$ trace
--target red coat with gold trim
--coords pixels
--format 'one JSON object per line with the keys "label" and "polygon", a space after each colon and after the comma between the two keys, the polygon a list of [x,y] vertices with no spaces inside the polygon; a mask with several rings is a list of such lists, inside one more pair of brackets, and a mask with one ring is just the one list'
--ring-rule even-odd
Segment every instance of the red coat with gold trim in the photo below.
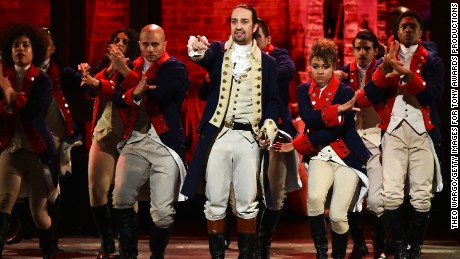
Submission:
{"label": "red coat with gold trim", "polygon": [[305,132],[294,139],[293,144],[296,150],[306,158],[314,156],[324,147],[330,145],[342,160],[349,166],[359,170],[365,173],[365,166],[370,154],[358,134],[355,128],[355,111],[349,111],[341,113],[341,120],[339,120],[338,106],[347,102],[354,96],[354,90],[345,84],[340,82],[334,75],[329,83],[320,94],[320,88],[314,81],[304,84],[298,86],[297,91],[299,112],[301,117],[305,124]]}

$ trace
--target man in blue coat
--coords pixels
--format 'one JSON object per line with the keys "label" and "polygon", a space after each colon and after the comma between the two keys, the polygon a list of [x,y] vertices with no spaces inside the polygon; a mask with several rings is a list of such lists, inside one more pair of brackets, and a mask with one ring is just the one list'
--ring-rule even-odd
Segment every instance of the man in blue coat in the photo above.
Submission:
{"label": "man in blue coat", "polygon": [[138,252],[137,245],[136,214],[134,210],[134,206],[139,189],[145,182],[149,180],[150,192],[150,213],[154,224],[150,232],[149,245],[151,253],[151,258],[159,259],[164,258],[165,250],[168,244],[175,214],[174,203],[178,198],[181,180],[185,172],[185,136],[180,118],[180,112],[184,97],[189,86],[188,75],[185,64],[168,54],[166,50],[167,43],[164,30],[160,26],[153,24],[148,24],[141,30],[139,41],[141,56],[127,65],[123,53],[114,45],[110,45],[109,52],[115,68],[120,73],[117,82],[117,89],[113,98],[115,105],[120,108],[120,115],[124,121],[125,131],[122,142],[118,144],[120,155],[117,162],[113,195],[113,205],[118,214],[118,226],[120,254],[122,258],[137,258]]}
{"label": "man in blue coat", "polygon": [[[295,191],[301,188],[301,183],[298,174],[298,155],[296,151],[285,153],[278,152],[271,148],[270,153],[270,165],[268,169],[268,175],[270,186],[271,195],[273,199],[273,203],[271,206],[261,203],[259,207],[259,218],[257,248],[256,254],[258,258],[270,258],[270,253],[271,241],[284,205],[284,200],[286,197],[286,193]],[[277,64],[278,87],[281,104],[278,121],[279,132],[277,136],[277,141],[291,142],[297,135],[297,131],[292,121],[292,117],[289,107],[289,83],[294,77],[296,69],[294,63],[290,57],[288,51],[282,48],[276,47],[271,43],[272,39],[268,25],[263,19],[259,18],[258,23],[259,28],[257,38],[256,38],[258,46],[262,51],[275,59]]]}
{"label": "man in blue coat", "polygon": [[[255,40],[257,33],[257,15],[254,9],[247,5],[238,5],[231,14],[231,38],[226,42],[208,42],[204,36],[191,36],[188,43],[189,57],[208,71],[210,76],[210,89],[205,109],[198,127],[200,137],[190,164],[188,173],[181,191],[185,196],[194,197],[199,180],[204,174],[206,179],[206,191],[205,215],[208,221],[209,246],[212,258],[224,258],[225,253],[224,238],[224,231],[226,212],[230,191],[233,187],[238,229],[238,246],[241,258],[252,258],[256,228],[256,217],[258,212],[257,191],[257,182],[261,166],[262,157],[268,158],[267,149],[278,131],[275,121],[278,117],[279,103],[277,84],[276,61],[260,51]],[[268,168],[268,162],[264,158],[263,168]]]}
{"label": "man in blue coat", "polygon": [[[412,10],[399,15],[397,36],[401,42],[395,41],[391,43],[389,53],[385,55],[375,72],[364,88],[365,95],[371,103],[375,104],[381,120],[379,126],[384,132],[382,141],[383,195],[383,205],[391,227],[394,241],[395,258],[420,258],[425,234],[428,224],[433,193],[442,190],[442,181],[439,160],[437,156],[441,141],[439,118],[436,110],[436,106],[441,97],[444,85],[443,74],[444,66],[442,60],[429,48],[425,48],[420,39],[422,35],[423,21],[420,15]],[[407,231],[404,224],[405,212],[402,206],[406,188],[409,189],[411,208],[410,216],[411,226]],[[410,247],[410,256],[407,250],[408,243]],[[408,176],[408,186],[406,186],[406,176]]]}

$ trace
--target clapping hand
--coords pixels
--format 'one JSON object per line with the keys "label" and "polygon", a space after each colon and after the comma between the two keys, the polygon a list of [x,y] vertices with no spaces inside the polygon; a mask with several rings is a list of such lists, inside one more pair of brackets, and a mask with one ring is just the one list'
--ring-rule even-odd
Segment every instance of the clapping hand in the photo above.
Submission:
{"label": "clapping hand", "polygon": [[16,92],[12,86],[12,85],[9,79],[3,75],[3,66],[4,65],[0,64],[0,89],[1,89],[3,93],[3,97],[4,105],[6,109],[9,109],[11,104],[12,104],[18,95],[25,95],[25,93],[23,92]]}

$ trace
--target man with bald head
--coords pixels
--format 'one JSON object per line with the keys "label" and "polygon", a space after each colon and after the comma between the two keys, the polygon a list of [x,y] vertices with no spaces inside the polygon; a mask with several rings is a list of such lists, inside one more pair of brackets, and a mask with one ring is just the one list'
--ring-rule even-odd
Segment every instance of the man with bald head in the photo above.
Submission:
{"label": "man with bald head", "polygon": [[113,193],[113,205],[118,213],[118,225],[120,254],[121,258],[137,258],[138,251],[137,246],[136,214],[133,207],[140,187],[149,179],[151,204],[150,212],[154,223],[151,231],[149,245],[152,254],[150,258],[164,258],[165,249],[168,243],[175,212],[174,203],[178,198],[181,179],[185,172],[185,136],[180,115],[182,103],[189,84],[187,71],[185,65],[177,59],[169,56],[166,50],[167,43],[163,29],[157,25],[151,24],[146,26],[141,30],[139,44],[142,56],[127,64],[123,54],[114,46],[109,49],[109,55],[120,75],[117,80],[114,102],[117,107],[121,108],[120,113],[126,127],[123,138],[118,147],[120,154],[115,171],[115,187]]}

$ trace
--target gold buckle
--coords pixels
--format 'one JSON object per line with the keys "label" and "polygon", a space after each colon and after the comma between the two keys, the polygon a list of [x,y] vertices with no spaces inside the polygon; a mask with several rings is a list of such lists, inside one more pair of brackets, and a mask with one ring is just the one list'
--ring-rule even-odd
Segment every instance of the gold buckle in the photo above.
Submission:
{"label": "gold buckle", "polygon": [[234,121],[232,120],[230,121],[224,121],[224,126],[228,128],[233,129],[234,123]]}

